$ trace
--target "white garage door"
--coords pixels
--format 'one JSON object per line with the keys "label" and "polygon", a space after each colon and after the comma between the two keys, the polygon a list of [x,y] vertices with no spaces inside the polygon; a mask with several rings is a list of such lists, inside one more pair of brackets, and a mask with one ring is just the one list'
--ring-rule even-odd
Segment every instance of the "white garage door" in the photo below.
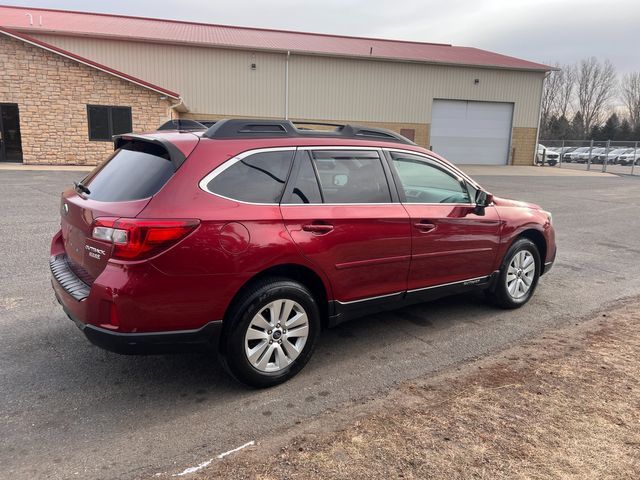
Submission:
{"label": "white garage door", "polygon": [[509,103],[500,103],[469,101],[445,100],[434,100],[432,112],[431,141],[432,150],[455,164],[508,164],[512,124],[513,104]]}

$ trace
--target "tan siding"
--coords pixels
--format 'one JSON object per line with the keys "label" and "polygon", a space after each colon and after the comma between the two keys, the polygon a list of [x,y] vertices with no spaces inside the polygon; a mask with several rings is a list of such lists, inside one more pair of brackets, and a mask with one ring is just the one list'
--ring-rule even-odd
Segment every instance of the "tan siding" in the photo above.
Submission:
{"label": "tan siding", "polygon": [[[311,56],[292,55],[290,62],[289,116],[293,118],[331,119],[343,121],[430,124],[433,98],[509,102],[514,102],[514,127],[537,127],[543,73],[471,68]],[[94,39],[37,35],[43,40],[180,93],[192,113],[280,117],[284,115],[284,75],[285,55],[199,47],[175,46]],[[250,70],[250,63],[256,63],[257,70]]]}
{"label": "tan siding", "polygon": [[[302,56],[293,56],[291,62],[290,115],[294,117],[310,117],[344,119],[352,118],[391,122],[430,123],[433,98],[505,102],[514,102],[514,126],[537,127],[541,85],[544,74],[536,73],[413,64]],[[481,82],[477,85],[473,84],[475,79]]]}
{"label": "tan siding", "polygon": [[[188,107],[195,112],[261,116],[284,116],[284,55],[187,46],[150,44],[112,40],[65,37],[46,35],[33,35],[46,42],[158,85],[180,93]],[[250,64],[256,63],[256,69],[251,71]]]}

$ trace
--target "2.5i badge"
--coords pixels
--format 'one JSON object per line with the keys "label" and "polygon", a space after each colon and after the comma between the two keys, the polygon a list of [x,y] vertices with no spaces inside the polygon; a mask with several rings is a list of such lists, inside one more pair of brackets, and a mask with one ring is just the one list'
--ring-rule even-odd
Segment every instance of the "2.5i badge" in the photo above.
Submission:
{"label": "2.5i badge", "polygon": [[103,249],[97,248],[89,245],[85,245],[85,249],[88,253],[89,256],[98,260],[101,260],[104,255],[106,255],[106,251]]}
{"label": "2.5i badge", "polygon": [[85,265],[90,265],[105,264],[110,256],[111,254],[111,247],[88,237],[85,241],[84,252],[84,261]]}

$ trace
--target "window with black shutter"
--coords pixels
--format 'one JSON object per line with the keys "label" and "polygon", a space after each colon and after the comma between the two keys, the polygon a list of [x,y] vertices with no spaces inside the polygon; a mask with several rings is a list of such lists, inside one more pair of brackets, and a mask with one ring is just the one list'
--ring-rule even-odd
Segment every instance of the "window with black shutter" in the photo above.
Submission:
{"label": "window with black shutter", "polygon": [[132,132],[132,115],[130,107],[114,106],[87,105],[88,128],[89,140],[96,141],[111,141],[113,136],[125,133]]}

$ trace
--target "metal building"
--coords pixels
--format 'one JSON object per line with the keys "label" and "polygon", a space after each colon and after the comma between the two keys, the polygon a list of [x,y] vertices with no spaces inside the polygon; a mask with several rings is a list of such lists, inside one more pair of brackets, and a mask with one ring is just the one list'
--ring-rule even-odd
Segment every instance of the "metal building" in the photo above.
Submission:
{"label": "metal building", "polygon": [[[148,128],[159,118],[158,109],[166,109],[166,117],[211,120],[227,117],[269,117],[299,120],[362,123],[393,129],[457,163],[529,165],[533,163],[544,77],[551,67],[474,48],[447,45],[259,29],[89,13],[0,6],[0,60],[13,75],[0,76],[7,88],[0,87],[0,109],[15,110],[17,115],[27,112],[32,122],[48,116],[36,114],[38,109],[49,111],[46,96],[39,97],[37,109],[29,91],[19,85],[22,69],[38,71],[36,79],[55,97],[61,70],[69,66],[69,77],[82,93],[66,100],[79,106],[72,112],[75,132],[86,146],[124,128]],[[95,163],[101,159],[62,152],[62,163]],[[36,159],[26,143],[24,122],[20,121],[24,160],[40,164],[44,156]],[[50,64],[53,56],[63,57],[64,62],[53,70],[30,65],[25,58]],[[144,102],[136,103],[134,90],[122,95],[116,83],[139,89]],[[87,76],[93,82],[110,83],[98,91],[82,83]],[[98,156],[102,148],[88,148]],[[127,124],[125,111],[126,107],[131,113]],[[33,53],[28,49],[42,50],[41,55]],[[83,68],[70,68],[79,63]]]}

